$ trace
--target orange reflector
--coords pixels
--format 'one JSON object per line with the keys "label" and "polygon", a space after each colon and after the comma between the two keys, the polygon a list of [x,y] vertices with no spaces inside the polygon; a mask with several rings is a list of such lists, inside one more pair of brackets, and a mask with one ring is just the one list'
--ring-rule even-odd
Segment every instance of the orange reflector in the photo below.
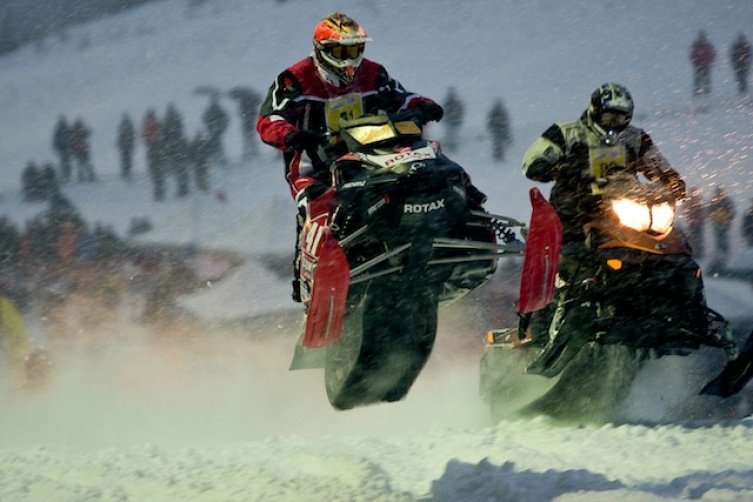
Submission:
{"label": "orange reflector", "polygon": [[610,259],[608,260],[607,261],[607,265],[614,270],[619,270],[622,268],[622,264],[621,260],[617,259]]}
{"label": "orange reflector", "polygon": [[488,331],[487,334],[487,343],[492,344],[494,343],[494,332],[492,331]]}

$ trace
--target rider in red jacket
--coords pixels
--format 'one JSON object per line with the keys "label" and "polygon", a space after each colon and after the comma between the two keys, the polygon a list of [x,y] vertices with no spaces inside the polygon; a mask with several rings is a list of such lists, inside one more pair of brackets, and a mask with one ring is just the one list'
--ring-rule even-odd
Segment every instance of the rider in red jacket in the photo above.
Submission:
{"label": "rider in red jacket", "polygon": [[[287,181],[302,213],[297,221],[299,236],[306,205],[311,200],[322,194],[330,184],[330,175],[327,163],[316,154],[323,133],[338,130],[341,117],[353,118],[382,111],[389,113],[404,109],[419,109],[427,121],[439,121],[443,115],[442,107],[432,100],[406,91],[400,83],[391,78],[383,66],[363,57],[366,42],[372,41],[360,25],[345,14],[337,12],[322,20],[315,28],[313,39],[314,50],[312,54],[280,73],[271,86],[257,118],[257,130],[263,142],[283,151]],[[293,297],[297,300],[297,266]]]}

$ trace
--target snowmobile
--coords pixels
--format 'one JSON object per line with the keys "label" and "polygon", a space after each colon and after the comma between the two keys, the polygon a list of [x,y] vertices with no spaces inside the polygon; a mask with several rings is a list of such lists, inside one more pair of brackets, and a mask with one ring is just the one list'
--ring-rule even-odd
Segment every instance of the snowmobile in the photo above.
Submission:
{"label": "snowmobile", "polygon": [[488,213],[481,208],[482,193],[472,185],[464,169],[443,154],[438,143],[422,138],[424,122],[418,112],[404,111],[394,115],[369,115],[350,120],[341,119],[338,132],[331,132],[319,154],[330,157],[333,144],[348,151],[328,159],[332,182],[328,190],[309,204],[300,243],[301,298],[307,311],[304,326],[290,369],[323,368],[327,397],[334,408],[343,410],[379,402],[403,400],[428,359],[435,341],[438,310],[458,301],[491,278],[500,256],[521,256],[525,247],[518,235],[526,225],[508,217]]}
{"label": "snowmobile", "polygon": [[[689,355],[704,347],[720,348],[731,365],[739,353],[730,326],[723,316],[706,305],[701,269],[693,258],[685,237],[674,225],[675,200],[667,188],[632,175],[613,175],[597,180],[600,197],[598,216],[585,226],[587,256],[583,256],[585,273],[578,275],[567,284],[555,282],[561,230],[555,211],[541,195],[532,198],[534,209],[529,231],[531,235],[542,233],[547,247],[528,241],[521,283],[518,328],[489,331],[480,370],[480,388],[482,399],[489,405],[494,419],[510,416],[546,415],[561,420],[605,422],[626,397],[635,378],[647,360],[669,355]],[[708,394],[728,389],[750,368],[740,368],[738,363],[713,388],[705,389]]]}

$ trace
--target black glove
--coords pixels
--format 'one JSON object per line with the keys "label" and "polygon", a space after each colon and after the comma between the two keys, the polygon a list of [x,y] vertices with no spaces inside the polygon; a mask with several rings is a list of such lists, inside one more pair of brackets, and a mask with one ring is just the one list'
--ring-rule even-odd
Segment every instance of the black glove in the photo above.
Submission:
{"label": "black glove", "polygon": [[471,208],[481,208],[486,201],[488,197],[476,187],[471,184],[467,184],[466,191],[467,199]]}
{"label": "black glove", "polygon": [[300,151],[317,148],[319,144],[319,136],[311,132],[303,130],[295,130],[288,133],[285,137],[285,143],[288,148],[296,151]]}
{"label": "black glove", "polygon": [[438,104],[434,102],[424,101],[419,103],[416,107],[422,114],[426,122],[433,121],[439,122],[442,118],[444,114],[443,108]]}

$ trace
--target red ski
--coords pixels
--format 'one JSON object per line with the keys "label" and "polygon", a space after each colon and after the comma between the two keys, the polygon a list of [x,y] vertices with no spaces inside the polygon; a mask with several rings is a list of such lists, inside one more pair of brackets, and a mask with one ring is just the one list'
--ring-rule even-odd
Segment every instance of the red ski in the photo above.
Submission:
{"label": "red ski", "polygon": [[309,221],[303,235],[302,270],[302,277],[312,274],[310,278],[312,289],[308,306],[303,343],[303,347],[316,348],[327,346],[339,339],[346,307],[348,291],[350,283],[350,270],[346,255],[329,228],[325,224],[334,192],[329,192],[311,203],[310,210],[315,216]]}
{"label": "red ski", "polygon": [[518,312],[523,315],[546,307],[554,299],[555,285],[555,280],[558,268],[558,260],[561,248],[562,230],[560,219],[552,206],[537,188],[532,188],[529,193],[532,206],[532,214],[526,244],[526,249],[520,287]]}

